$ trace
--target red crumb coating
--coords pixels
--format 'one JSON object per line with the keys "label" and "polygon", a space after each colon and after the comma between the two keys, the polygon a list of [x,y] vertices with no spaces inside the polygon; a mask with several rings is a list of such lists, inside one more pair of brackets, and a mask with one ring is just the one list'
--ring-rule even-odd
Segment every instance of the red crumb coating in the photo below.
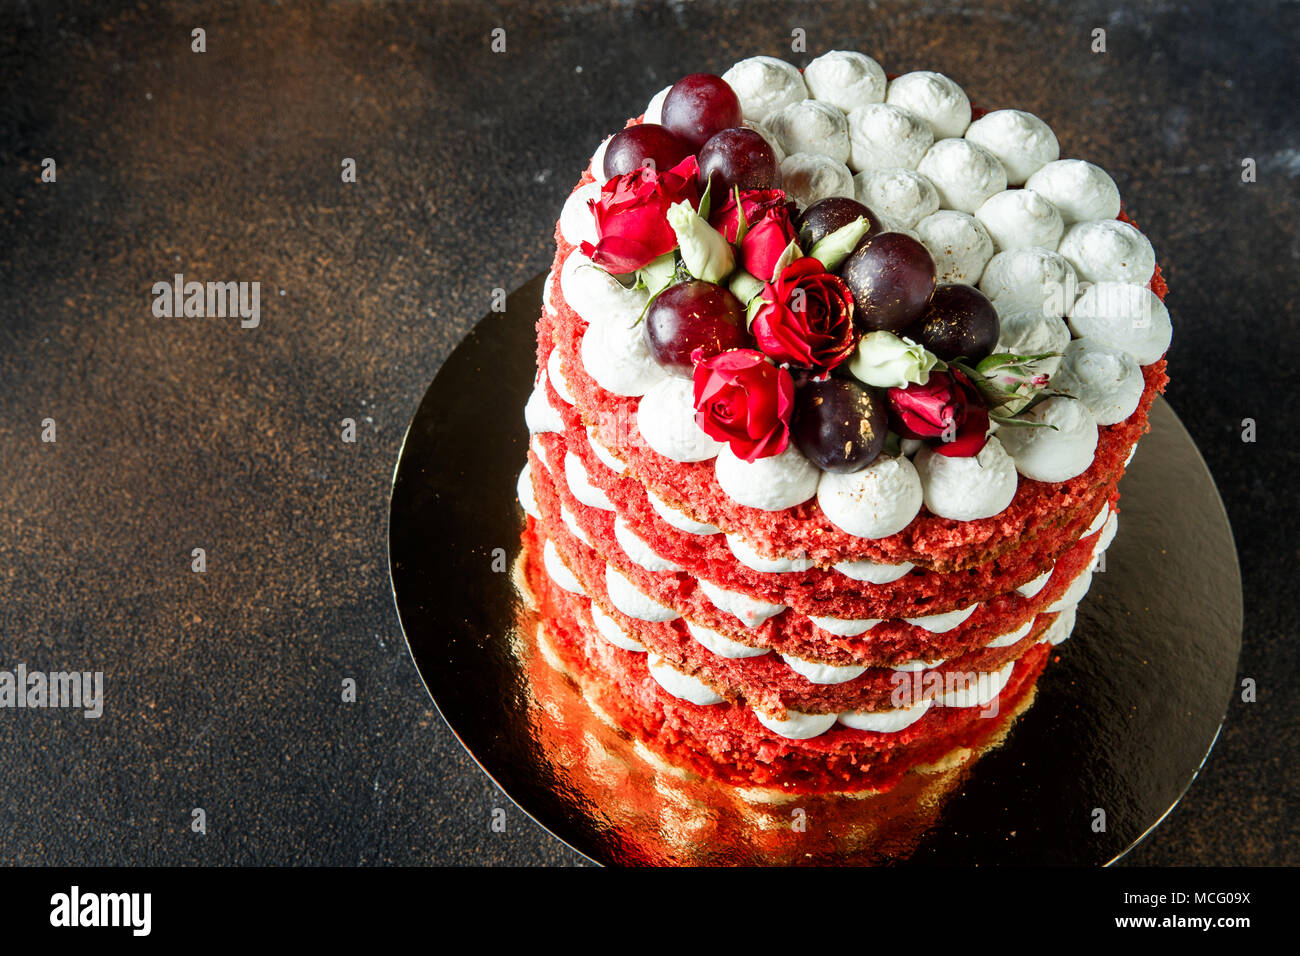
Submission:
{"label": "red crumb coating", "polygon": [[[884,621],[856,638],[834,635],[815,626],[807,616],[790,608],[751,630],[733,616],[717,608],[697,584],[698,570],[674,573],[648,571],[628,560],[613,535],[613,513],[585,506],[573,497],[563,476],[553,477],[542,460],[530,452],[534,486],[546,536],[550,536],[582,581],[603,577],[605,563],[613,565],[641,590],[694,622],[711,628],[739,642],[826,663],[884,666],[911,661],[954,657],[983,647],[989,640],[1017,629],[1062,594],[1089,559],[1096,534],[1075,543],[1056,561],[1057,570],[1040,593],[1029,599],[1013,591],[974,599],[982,605],[966,621],[947,632],[935,634],[899,619],[918,615],[893,611],[861,617],[879,617]],[[562,468],[564,438],[557,434],[538,436],[555,468]],[[559,518],[561,505],[568,510],[594,543],[595,551],[575,538]]]}
{"label": "red crumb coating", "polygon": [[[784,573],[759,572],[739,562],[722,535],[697,535],[669,526],[650,505],[643,484],[632,478],[620,477],[597,457],[584,430],[576,425],[562,437],[555,433],[538,436],[557,463],[566,449],[578,457],[593,484],[605,491],[633,532],[663,557],[718,586],[791,607],[805,614],[846,619],[914,617],[960,609],[989,596],[1006,593],[1038,576],[1075,543],[1105,502],[1119,497],[1115,487],[1123,471],[1117,471],[1111,482],[1098,488],[1068,521],[1045,530],[1013,550],[978,565],[947,573],[918,568],[896,581],[881,586],[858,582],[830,568]],[[594,538],[601,538],[600,528],[612,524],[612,517],[601,520],[599,509],[589,509],[586,517],[566,497],[566,504]],[[612,553],[620,553],[611,531]]]}
{"label": "red crumb coating", "polygon": [[[1089,564],[1096,535],[1084,539],[1058,562],[1056,571],[1041,592],[1030,599],[1017,595],[995,600],[952,631],[935,635],[902,622],[882,623],[860,638],[842,638],[822,631],[800,616],[786,610],[752,631],[713,605],[687,573],[649,573],[626,561],[609,561],[639,588],[693,620],[743,643],[826,663],[867,665],[873,670],[840,685],[813,685],[774,654],[740,659],[720,658],[694,640],[683,621],[649,622],[629,618],[615,608],[605,592],[605,559],[574,537],[558,516],[559,498],[542,462],[534,456],[532,463],[537,500],[543,516],[538,532],[551,539],[565,565],[578,577],[588,595],[631,636],[732,701],[745,700],[767,713],[780,714],[787,707],[818,714],[830,711],[892,709],[893,665],[913,660],[946,660],[938,672],[992,671],[1028,650],[1054,616],[1045,612]],[[992,638],[1015,630],[1034,619],[1030,635],[1008,648],[986,648]],[[891,639],[908,650],[906,654],[882,660],[876,646]],[[845,652],[844,644],[853,644],[853,652]],[[569,501],[570,510],[582,504]]]}
{"label": "red crumb coating", "polygon": [[587,615],[568,615],[557,597],[566,594],[552,584],[540,565],[540,541],[531,518],[525,534],[525,577],[535,597],[551,649],[560,656],[591,701],[629,733],[671,763],[732,785],[770,787],[795,792],[888,790],[909,770],[939,761],[958,747],[978,748],[996,735],[1032,688],[1048,658],[1049,646],[1037,645],[1021,658],[996,702],[996,708],[934,708],[907,729],[890,734],[851,730],[838,725],[820,736],[804,741],[786,740],[763,727],[747,707],[727,703],[703,707],[672,697],[653,680],[646,669],[645,656],[615,648],[595,634]]}

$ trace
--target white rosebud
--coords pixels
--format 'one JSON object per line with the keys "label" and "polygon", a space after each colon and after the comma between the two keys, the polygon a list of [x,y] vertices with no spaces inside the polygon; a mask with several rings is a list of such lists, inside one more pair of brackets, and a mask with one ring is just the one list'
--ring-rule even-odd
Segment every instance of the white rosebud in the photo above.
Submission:
{"label": "white rosebud", "polygon": [[834,272],[855,249],[864,236],[870,231],[871,223],[866,217],[859,217],[823,237],[813,247],[807,255],[821,262],[826,272]]}
{"label": "white rosebud", "polygon": [[637,271],[637,277],[639,282],[652,297],[672,283],[676,267],[675,254],[670,251],[647,264]]}
{"label": "white rosebud", "polygon": [[937,363],[937,358],[922,346],[910,340],[887,331],[874,331],[863,336],[848,366],[851,373],[866,384],[883,388],[895,387],[903,388],[910,384],[926,385],[931,371]]}
{"label": "white rosebud", "polygon": [[735,254],[733,248],[721,234],[696,212],[689,202],[681,201],[670,206],[666,217],[676,235],[684,263],[691,275],[698,279],[718,283],[731,272],[735,265]]}
{"label": "white rosebud", "polygon": [[730,290],[742,304],[746,305],[763,291],[764,282],[743,269],[737,269],[731,278],[729,285]]}

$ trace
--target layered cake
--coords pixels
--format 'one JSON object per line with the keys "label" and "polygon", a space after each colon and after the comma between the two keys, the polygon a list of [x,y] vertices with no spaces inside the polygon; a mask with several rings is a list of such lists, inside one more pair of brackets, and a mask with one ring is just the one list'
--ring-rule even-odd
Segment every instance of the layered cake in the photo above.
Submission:
{"label": "layered cake", "polygon": [[1118,520],[1118,484],[1165,378],[1171,326],[1152,245],[1125,214],[1114,179],[1093,163],[1066,157],[1048,124],[1025,111],[976,109],[953,79],[928,71],[891,77],[867,55],[835,50],[799,68],[770,56],[742,60],[721,76],[689,74],[655,96],[643,114],[600,145],[563,208],[539,323],[537,383],[524,412],[532,438],[518,490],[526,514],[522,576],[542,619],[547,656],[579,678],[593,707],[658,762],[753,793],[878,792],[982,747],[1005,716],[1022,708],[1055,647],[1066,639]]}

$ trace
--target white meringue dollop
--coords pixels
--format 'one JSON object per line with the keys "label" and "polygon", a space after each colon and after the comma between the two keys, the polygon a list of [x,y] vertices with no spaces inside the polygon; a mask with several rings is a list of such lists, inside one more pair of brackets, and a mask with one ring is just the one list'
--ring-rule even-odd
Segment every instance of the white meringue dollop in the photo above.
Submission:
{"label": "white meringue dollop", "polygon": [[935,262],[938,283],[952,283],[976,285],[995,252],[994,243],[983,223],[970,214],[948,209],[942,209],[917,223],[916,232],[919,239],[927,248]]}
{"label": "white meringue dollop", "polygon": [[575,400],[562,366],[562,358],[558,348],[553,347],[547,358],[546,377],[559,397],[569,405],[573,405]]}
{"label": "white meringue dollop", "polygon": [[651,622],[664,622],[674,620],[679,616],[676,611],[641,591],[629,578],[613,566],[607,563],[605,573],[606,590],[611,604],[619,611],[630,618]]}
{"label": "white meringue dollop", "polygon": [[637,326],[649,296],[645,290],[623,286],[616,278],[595,265],[579,249],[575,249],[566,258],[561,268],[560,285],[565,301],[586,323],[595,324],[615,320],[626,326]]}
{"label": "white meringue dollop", "polygon": [[754,715],[763,726],[774,733],[785,738],[801,740],[815,738],[828,730],[837,722],[838,714],[834,712],[822,714],[809,714],[787,708],[785,719],[779,719],[769,716],[758,710],[753,711]]}
{"label": "white meringue dollop", "polygon": [[534,387],[525,406],[525,419],[529,432],[533,434],[552,432],[564,432],[565,426],[561,414],[550,402],[543,383]]}
{"label": "white meringue dollop", "polygon": [[526,514],[539,521],[542,517],[536,498],[532,477],[531,463],[526,462],[518,478],[516,488],[518,500]]}
{"label": "white meringue dollop", "polygon": [[770,56],[755,56],[738,62],[722,74],[722,78],[738,96],[745,120],[762,122],[771,114],[784,107],[808,99],[809,92],[802,74],[794,65]]}
{"label": "white meringue dollop", "polygon": [[1091,466],[1098,439],[1098,427],[1094,416],[1085,404],[1069,397],[1053,396],[1017,417],[1049,427],[1031,427],[1007,426],[1000,429],[998,435],[1006,449],[1014,459],[1018,471],[1027,478],[1047,482],[1061,482],[1080,475]]}
{"label": "white meringue dollop", "polygon": [[850,148],[848,121],[844,112],[832,104],[814,99],[805,99],[769,114],[762,122],[765,127],[775,136],[787,156],[799,153],[817,154],[845,164],[849,158]]}
{"label": "white meringue dollop", "polygon": [[646,492],[647,498],[652,508],[664,522],[679,530],[696,535],[710,535],[719,533],[719,528],[711,524],[697,521],[665,501],[647,487]]}
{"label": "white meringue dollop", "polygon": [[894,733],[905,729],[921,719],[934,704],[934,698],[925,698],[908,707],[881,711],[844,711],[839,714],[839,722],[850,729],[879,733]]}
{"label": "white meringue dollop", "polygon": [[883,102],[888,86],[885,72],[877,61],[859,52],[833,50],[815,58],[804,69],[803,78],[811,95],[818,100],[830,103],[846,113],[860,106]]}
{"label": "white meringue dollop", "polygon": [[560,512],[562,521],[568,529],[572,535],[588,547],[594,547],[592,540],[585,530],[578,523],[576,518],[568,508],[561,505]]}
{"label": "white meringue dollop", "polygon": [[820,471],[798,449],[791,441],[781,453],[761,458],[748,462],[734,454],[728,446],[721,447],[715,465],[715,475],[723,491],[739,504],[765,511],[775,512],[793,507],[813,497],[817,492]]}
{"label": "white meringue dollop", "polygon": [[1141,365],[1153,364],[1168,350],[1172,335],[1172,327],[1168,310],[1158,296],[1144,285],[1118,282],[1099,282],[1087,288],[1070,309],[1069,325],[1078,337],[1126,352]]}
{"label": "white meringue dollop", "polygon": [[928,123],[937,138],[962,137],[971,122],[971,105],[968,97],[957,83],[945,75],[930,71],[918,71],[899,76],[890,82],[886,96],[886,103],[908,110]]}
{"label": "white meringue dollop", "polygon": [[1054,571],[1054,566],[1043,572],[1024,584],[1017,586],[1016,591],[1025,598],[1033,598],[1045,588],[1049,581]]}
{"label": "white meringue dollop", "polygon": [[855,194],[852,174],[845,164],[830,157],[812,153],[796,153],[787,156],[781,163],[782,187],[790,198],[796,201],[801,209],[825,198],[840,196],[852,198]]}
{"label": "white meringue dollop", "polygon": [[990,197],[976,210],[975,215],[986,228],[998,249],[1003,250],[1025,247],[1036,247],[1052,250],[1056,249],[1063,234],[1064,226],[1060,214],[1051,203],[1031,189],[1020,188],[1006,190]]}
{"label": "white meringue dollop", "polygon": [[618,622],[593,601],[590,606],[590,614],[597,633],[610,644],[633,653],[643,653],[647,650],[642,643],[629,635]]}
{"label": "white meringue dollop", "polygon": [[1027,636],[1035,624],[1036,616],[1031,616],[1029,620],[1019,627],[1009,632],[994,637],[985,644],[985,648],[1000,648],[1012,646],[1018,643]]}
{"label": "white meringue dollop", "polygon": [[923,156],[917,166],[917,170],[928,177],[934,184],[939,194],[943,208],[973,214],[988,198],[1007,189],[1006,172],[999,160],[985,148],[969,140],[958,138],[938,139]]}
{"label": "white meringue dollop", "polygon": [[882,456],[866,468],[852,473],[823,472],[817,487],[817,500],[826,517],[838,528],[857,537],[876,539],[887,537],[900,531],[907,526],[919,511],[923,500],[923,491],[920,479],[912,462],[904,457],[890,458]]}
{"label": "white meringue dollop", "polygon": [[964,708],[985,706],[995,699],[1009,681],[1015,662],[1011,661],[995,672],[982,672],[975,675],[975,679],[962,686],[946,691],[939,700],[942,706]]}
{"label": "white meringue dollop", "polygon": [[928,123],[903,108],[882,103],[857,107],[847,115],[850,140],[849,167],[856,172],[870,169],[915,168],[934,142],[934,134]]}
{"label": "white meringue dollop", "polygon": [[902,578],[916,566],[912,563],[904,562],[897,564],[888,564],[876,562],[869,559],[858,559],[838,562],[833,566],[835,570],[856,581],[880,585],[887,584]]}
{"label": "white meringue dollop", "polygon": [[1124,421],[1138,408],[1146,384],[1140,366],[1131,355],[1087,338],[1072,340],[1065,350],[1059,368],[1052,377],[1050,384],[1052,389],[1082,401],[1092,412],[1099,426],[1111,425]]}
{"label": "white meringue dollop", "polygon": [[676,462],[695,462],[709,460],[718,455],[724,444],[707,435],[697,424],[692,381],[684,378],[669,376],[652,386],[641,399],[636,412],[638,428],[650,449]]}
{"label": "white meringue dollop", "polygon": [[964,608],[951,611],[915,617],[903,618],[906,622],[932,633],[945,633],[954,629],[964,623],[979,607],[978,601]]}
{"label": "white meringue dollop", "polygon": [[646,542],[632,531],[622,517],[616,517],[614,524],[615,538],[629,559],[646,570],[654,572],[678,572],[684,570],[681,566],[661,556]]}
{"label": "white meringue dollop", "polygon": [[671,83],[657,92],[651,99],[648,104],[644,114],[644,123],[662,124],[662,111],[664,102],[671,89]]}
{"label": "white meringue dollop", "polygon": [[761,573],[789,573],[806,571],[814,567],[814,563],[806,557],[780,557],[772,558],[761,554],[739,534],[727,534],[725,538],[731,552],[742,565]]}
{"label": "white meringue dollop", "polygon": [[1001,161],[1007,172],[1008,184],[1017,186],[1025,184],[1028,178],[1048,163],[1059,159],[1059,141],[1047,124],[1032,114],[1020,110],[1006,109],[991,112],[972,123],[965,133],[966,138],[984,147]]}
{"label": "white meringue dollop", "polygon": [[567,242],[579,247],[584,240],[594,245],[598,240],[594,217],[588,205],[588,200],[599,199],[603,178],[598,177],[598,181],[581,186],[572,193],[565,202],[559,220],[561,234]]}
{"label": "white meringue dollop", "polygon": [[709,706],[722,703],[724,699],[700,679],[684,673],[666,662],[658,655],[652,653],[647,655],[647,667],[650,675],[661,688],[674,697],[702,706]]}
{"label": "white meringue dollop", "polygon": [[564,462],[565,478],[574,497],[584,505],[608,511],[615,511],[614,506],[605,491],[591,483],[590,478],[581,460],[572,452],[566,452]]}
{"label": "white meringue dollop", "polygon": [[586,591],[578,578],[565,564],[559,554],[553,542],[548,537],[543,548],[543,565],[549,576],[559,587],[571,593],[586,595]]}
{"label": "white meringue dollop", "polygon": [[1015,464],[997,436],[990,436],[978,454],[973,456],[953,457],[945,456],[928,447],[918,452],[914,462],[922,485],[924,505],[937,516],[959,521],[972,521],[994,516],[1008,507],[1015,496],[1018,480]]}
{"label": "white meringue dollop", "polygon": [[1057,617],[1044,633],[1041,642],[1055,646],[1061,644],[1071,636],[1076,623],[1077,608],[1072,606],[1059,612]]}
{"label": "white meringue dollop", "polygon": [[1148,239],[1131,225],[1114,219],[1079,222],[1067,227],[1057,250],[1074,268],[1080,280],[1091,283],[1115,282],[1145,285],[1151,280],[1155,267],[1154,251]]}
{"label": "white meringue dollop", "polygon": [[810,660],[792,655],[780,654],[782,658],[791,669],[811,683],[819,685],[836,685],[854,680],[867,670],[866,666],[850,665],[834,665]]}
{"label": "white meringue dollop", "polygon": [[1121,208],[1120,193],[1112,178],[1101,168],[1082,160],[1067,159],[1049,162],[1029,176],[1025,183],[1026,188],[1032,189],[1051,202],[1059,210],[1066,225],[1081,221],[1115,219]]}
{"label": "white meringue dollop", "polygon": [[762,656],[770,653],[770,648],[752,646],[734,640],[711,628],[686,620],[686,627],[692,638],[715,655],[728,659],[744,659]]}
{"label": "white meringue dollop", "polygon": [[[994,299],[993,303],[999,315],[999,337],[995,352],[1028,355],[1063,352],[1070,342],[1070,330],[1063,318],[1044,315],[1041,307],[1025,305],[1016,299]],[[1029,363],[1030,372],[1052,376],[1060,366],[1061,356],[1055,355]]]}
{"label": "white meringue dollop", "polygon": [[924,218],[938,211],[940,204],[939,195],[933,184],[921,173],[902,167],[889,169],[871,169],[862,171],[854,177],[856,198],[884,221],[896,229],[902,228],[911,229]]}
{"label": "white meringue dollop", "polygon": [[999,252],[990,259],[979,282],[980,289],[994,302],[1013,301],[1022,308],[1035,311],[1040,315],[1061,317],[1067,314],[1077,295],[1078,279],[1072,265],[1057,252],[1039,248],[1018,248]]}
{"label": "white meringue dollop", "polygon": [[771,603],[742,593],[726,589],[698,577],[697,582],[701,590],[717,608],[741,621],[748,628],[757,628],[770,618],[785,610],[785,605]]}
{"label": "white meringue dollop", "polygon": [[608,320],[590,324],[581,339],[580,356],[584,370],[603,389],[615,395],[630,397],[643,395],[668,377],[668,373],[653,357],[639,325],[625,322],[622,318],[612,317]]}
{"label": "white meringue dollop", "polygon": [[605,466],[618,475],[624,475],[627,471],[627,463],[609,450],[600,440],[593,426],[586,426],[588,442],[594,454]]}

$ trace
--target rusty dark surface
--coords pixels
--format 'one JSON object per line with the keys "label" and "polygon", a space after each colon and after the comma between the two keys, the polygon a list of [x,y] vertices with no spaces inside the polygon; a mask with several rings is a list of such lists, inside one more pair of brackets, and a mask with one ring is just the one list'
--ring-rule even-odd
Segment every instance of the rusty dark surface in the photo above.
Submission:
{"label": "rusty dark surface", "polygon": [[[1116,6],[1091,0],[1064,4],[586,4],[129,5],[8,4],[0,19],[0,667],[104,670],[106,710],[98,721],[63,711],[0,711],[0,863],[570,863],[578,859],[517,812],[462,751],[429,704],[397,630],[385,565],[386,497],[403,430],[440,363],[501,289],[513,290],[548,265],[558,208],[595,144],[675,77],[760,52],[802,61],[828,48],[861,48],[897,72],[926,67],[952,74],[981,105],[1024,107],[1052,123],[1066,152],[1110,169],[1165,267],[1176,328],[1168,397],[1214,472],[1235,530],[1247,601],[1241,676],[1257,682],[1257,702],[1234,702],[1215,752],[1182,804],[1126,862],[1156,864],[1300,863],[1295,807],[1297,471],[1293,418],[1300,263],[1300,130],[1293,102],[1300,5],[1255,3]],[[150,287],[179,271],[196,280],[261,281],[261,327],[241,330],[236,319],[154,318]],[[792,29],[805,29],[809,55],[789,52]],[[342,158],[357,159],[358,183],[340,182]],[[57,183],[40,182],[40,161],[57,160]],[[192,548],[207,549],[207,572],[190,571]],[[194,807],[207,811],[207,835],[189,829]],[[1089,51],[1094,28],[1107,30],[1107,53]],[[191,52],[192,28],[206,29],[207,53]],[[492,832],[492,808],[506,807],[506,833]],[[357,442],[341,441],[341,419],[356,419]],[[506,52],[489,51],[493,28],[506,29]],[[44,418],[56,419],[57,443],[40,441]],[[340,701],[347,677],[358,681],[357,703]],[[1256,420],[1257,441],[1242,442],[1242,419]],[[1256,162],[1257,182],[1241,182],[1244,158]]]}

